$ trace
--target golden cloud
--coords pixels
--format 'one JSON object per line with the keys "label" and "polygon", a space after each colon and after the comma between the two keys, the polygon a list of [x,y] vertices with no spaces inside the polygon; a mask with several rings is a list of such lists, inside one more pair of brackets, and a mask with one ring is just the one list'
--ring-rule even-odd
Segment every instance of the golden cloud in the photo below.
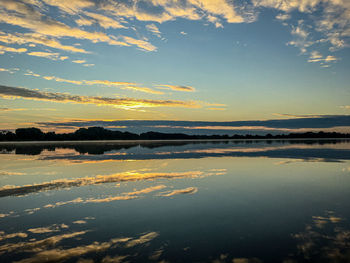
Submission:
{"label": "golden cloud", "polygon": [[111,106],[122,109],[132,109],[152,107],[171,107],[194,108],[200,108],[199,104],[193,101],[167,100],[136,99],[132,98],[118,98],[98,97],[86,96],[72,95],[64,93],[45,92],[41,91],[22,88],[16,87],[0,86],[0,97],[7,99],[14,99],[19,98],[35,100],[48,101],[60,103],[69,103],[88,104],[92,104],[100,106]]}

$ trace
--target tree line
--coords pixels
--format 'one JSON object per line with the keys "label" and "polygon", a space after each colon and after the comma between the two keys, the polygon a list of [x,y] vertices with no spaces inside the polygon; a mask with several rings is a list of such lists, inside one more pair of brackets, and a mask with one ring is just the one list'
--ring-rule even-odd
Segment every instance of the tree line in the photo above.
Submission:
{"label": "tree line", "polygon": [[350,138],[350,133],[324,132],[316,132],[294,133],[275,135],[270,134],[262,135],[253,135],[249,134],[243,135],[191,135],[179,133],[163,133],[150,131],[145,133],[137,134],[128,132],[124,132],[106,129],[102,127],[96,127],[80,128],[74,132],[68,133],[43,132],[38,128],[33,127],[29,128],[19,128],[14,131],[16,132],[6,131],[0,131],[0,141],[66,141],[89,140],[185,140],[208,139],[224,139],[222,140],[231,139],[292,139],[315,138]]}

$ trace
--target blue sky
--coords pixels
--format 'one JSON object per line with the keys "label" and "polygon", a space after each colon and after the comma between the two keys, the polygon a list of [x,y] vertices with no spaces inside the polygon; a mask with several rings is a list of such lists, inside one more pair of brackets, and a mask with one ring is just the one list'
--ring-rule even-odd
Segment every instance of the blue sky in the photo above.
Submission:
{"label": "blue sky", "polygon": [[[13,129],[18,127],[35,126],[40,122],[60,122],[102,120],[158,120],[231,121],[297,118],[303,116],[348,115],[350,108],[349,68],[350,2],[346,0],[253,0],[241,1],[219,0],[184,0],[120,1],[106,0],[102,1],[84,0],[69,1],[39,0],[3,0],[0,4],[0,129]],[[344,122],[343,127],[350,125]]]}

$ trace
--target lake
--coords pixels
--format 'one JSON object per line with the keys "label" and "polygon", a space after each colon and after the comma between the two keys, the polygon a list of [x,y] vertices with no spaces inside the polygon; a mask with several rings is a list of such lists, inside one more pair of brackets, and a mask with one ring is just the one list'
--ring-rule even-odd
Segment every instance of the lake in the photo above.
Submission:
{"label": "lake", "polygon": [[336,140],[232,141],[133,141],[0,143],[0,262],[77,262],[81,263],[104,262],[222,262],[245,263],[276,262],[290,263],[297,262],[350,262],[350,140]]}

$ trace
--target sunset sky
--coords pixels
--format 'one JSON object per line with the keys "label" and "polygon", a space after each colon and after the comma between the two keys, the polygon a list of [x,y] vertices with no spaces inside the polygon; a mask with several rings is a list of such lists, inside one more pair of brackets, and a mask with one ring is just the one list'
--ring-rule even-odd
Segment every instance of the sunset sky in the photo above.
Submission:
{"label": "sunset sky", "polygon": [[[0,129],[11,129],[34,126],[47,130],[63,131],[97,124],[104,127],[127,129],[129,125],[117,123],[121,120],[206,121],[207,123],[196,124],[164,122],[146,126],[145,130],[155,127],[166,128],[173,126],[179,129],[205,131],[247,131],[252,129],[257,132],[275,130],[281,132],[312,130],[318,129],[350,132],[350,51],[350,0],[116,0],[0,0]],[[291,125],[288,121],[295,118],[312,119],[313,125],[307,125],[303,122]],[[259,121],[281,119],[287,124],[281,126]],[[247,123],[237,121],[255,121]]]}

